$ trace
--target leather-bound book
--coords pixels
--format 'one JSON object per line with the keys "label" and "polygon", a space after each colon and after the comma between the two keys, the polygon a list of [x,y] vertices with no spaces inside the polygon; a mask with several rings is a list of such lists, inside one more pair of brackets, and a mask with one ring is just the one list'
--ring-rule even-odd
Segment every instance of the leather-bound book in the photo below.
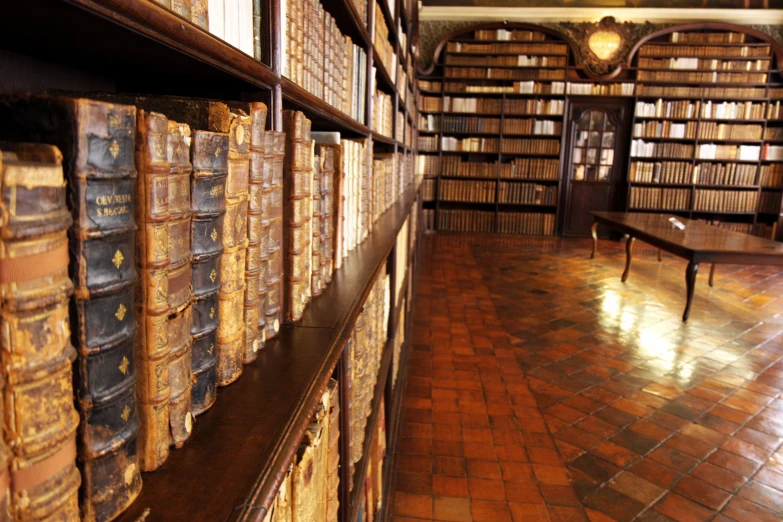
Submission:
{"label": "leather-bound book", "polygon": [[192,308],[192,369],[195,380],[192,391],[193,414],[197,415],[209,409],[215,401],[217,381],[217,338],[219,301],[218,294],[221,287],[221,272],[220,263],[223,251],[223,223],[225,211],[225,189],[228,165],[228,134],[204,131],[193,131],[191,151],[193,167],[191,182],[191,205],[193,210],[191,240],[193,253],[192,278],[194,301]]}
{"label": "leather-bound book", "polygon": [[0,98],[1,132],[23,135],[25,139],[58,145],[63,154],[69,204],[73,222],[70,231],[70,273],[75,289],[70,305],[71,340],[78,353],[78,360],[73,367],[76,403],[81,419],[77,440],[79,466],[82,472],[81,510],[84,521],[106,521],[114,518],[138,497],[142,484],[138,460],[137,435],[139,424],[136,401],[136,369],[134,350],[137,335],[135,231],[136,170],[134,163],[134,141],[137,110],[132,106],[61,97],[32,96]]}
{"label": "leather-bound book", "polygon": [[259,290],[261,297],[261,307],[265,316],[266,340],[276,337],[283,319],[282,312],[283,285],[284,281],[283,271],[283,167],[285,152],[285,136],[284,132],[266,131],[264,137],[264,201],[269,207],[268,212],[269,218],[266,265],[264,269],[264,285],[259,280]]}
{"label": "leather-bound book", "polygon": [[169,258],[168,295],[170,312],[168,330],[170,354],[169,361],[170,414],[169,420],[173,445],[180,448],[191,434],[193,422],[191,391],[192,385],[191,346],[191,303],[193,298],[192,283],[191,214],[190,184],[192,169],[190,154],[191,133],[189,125],[168,121],[167,156],[171,171],[168,181],[168,209],[170,218],[168,222],[169,240]]}
{"label": "leather-bound book", "polygon": [[292,474],[292,522],[306,522],[326,520],[327,506],[327,487],[329,424],[329,392],[325,390],[322,399],[317,408],[312,422],[308,427],[294,459]]}
{"label": "leather-bound book", "polygon": [[283,219],[284,223],[283,246],[283,269],[284,279],[283,318],[287,322],[300,320],[308,299],[309,281],[309,251],[311,240],[310,224],[312,175],[312,147],[310,137],[310,121],[299,111],[283,111],[283,123],[286,136],[286,151],[284,163],[284,176]]}
{"label": "leather-bound book", "polygon": [[332,145],[319,145],[317,151],[321,159],[320,189],[321,205],[321,234],[320,277],[324,287],[330,283],[334,269],[335,235],[336,226],[335,197],[334,185],[335,179],[335,158],[339,156],[338,150],[340,146]]}
{"label": "leather-bound book", "polygon": [[326,496],[327,505],[326,508],[326,522],[337,522],[339,509],[340,455],[339,439],[340,437],[340,415],[339,392],[338,382],[332,378],[327,388],[329,396],[329,419],[327,461]]}
{"label": "leather-bound book", "polygon": [[171,441],[170,414],[171,389],[169,383],[169,360],[170,354],[168,317],[171,311],[169,300],[170,247],[169,242],[169,206],[168,183],[171,171],[167,156],[168,120],[163,114],[137,110],[136,161],[139,176],[136,205],[136,216],[139,227],[136,256],[141,282],[138,301],[139,340],[136,351],[138,404],[141,422],[139,432],[139,454],[141,469],[148,472],[157,469],[168,458]]}
{"label": "leather-bound book", "polygon": [[209,30],[208,17],[208,0],[191,0],[191,21],[200,27],[205,30]]}
{"label": "leather-bound book", "polygon": [[292,484],[293,466],[291,466],[279,488],[273,505],[271,522],[292,522]]}
{"label": "leather-bound book", "polygon": [[170,0],[171,4],[170,9],[180,16],[189,20],[190,20],[192,15],[191,12],[191,0]]}
{"label": "leather-bound book", "polygon": [[311,229],[310,266],[310,295],[313,297],[320,295],[324,287],[321,277],[321,234],[322,212],[322,202],[320,186],[321,184],[321,177],[322,161],[320,156],[314,154],[313,161],[313,178],[311,191],[312,195]]}
{"label": "leather-bound book", "polygon": [[0,233],[0,312],[2,374],[6,383],[3,393],[3,430],[5,442],[12,452],[10,461],[11,519],[30,521],[58,520],[79,521],[78,494],[80,475],[76,465],[76,432],[80,417],[74,407],[71,366],[77,355],[70,341],[68,302],[74,288],[68,273],[68,229],[73,221],[66,206],[66,191],[60,150],[55,146],[39,144],[0,142],[0,205],[3,217]]}
{"label": "leather-bound book", "polygon": [[[0,437],[0,521],[7,522],[11,520],[11,501],[10,496],[11,474],[10,467],[11,457],[11,453],[6,442],[4,437]],[[0,390],[4,390],[5,386],[4,378],[0,374]],[[4,419],[3,406],[2,400],[0,403],[0,419]]]}
{"label": "leather-bound book", "polygon": [[249,148],[250,158],[247,219],[247,238],[248,242],[246,258],[244,315],[245,319],[245,348],[243,360],[246,365],[255,360],[259,349],[263,347],[265,339],[265,317],[261,310],[261,289],[266,298],[266,282],[262,281],[268,257],[269,216],[264,214],[264,196],[269,194],[264,193],[264,139],[267,110],[265,103],[252,103],[250,110],[251,131]]}
{"label": "leather-bound book", "polygon": [[251,118],[245,114],[232,114],[229,133],[228,172],[225,193],[226,212],[223,224],[223,234],[224,250],[221,261],[221,275],[222,287],[219,293],[220,306],[218,312],[219,319],[217,353],[217,364],[218,386],[225,386],[235,381],[241,375],[244,356],[245,336],[244,306],[247,239],[247,209],[250,161],[249,143],[251,136]]}

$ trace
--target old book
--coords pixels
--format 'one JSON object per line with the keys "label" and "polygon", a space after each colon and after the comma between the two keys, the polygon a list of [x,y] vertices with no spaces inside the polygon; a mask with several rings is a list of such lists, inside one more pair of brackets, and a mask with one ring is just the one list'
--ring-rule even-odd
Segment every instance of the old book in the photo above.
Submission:
{"label": "old book", "polygon": [[191,395],[192,381],[191,348],[192,344],[191,329],[191,305],[193,297],[192,275],[191,222],[192,215],[190,189],[192,166],[190,158],[191,144],[191,133],[189,125],[168,121],[167,158],[171,170],[168,180],[168,210],[170,218],[168,222],[170,271],[168,277],[169,320],[168,329],[170,355],[169,362],[170,413],[169,420],[173,445],[180,448],[191,434],[193,424],[192,401]]}
{"label": "old book", "polygon": [[216,37],[225,40],[225,17],[224,0],[207,0],[208,30]]}
{"label": "old book", "polygon": [[[11,521],[11,505],[10,490],[11,478],[10,464],[11,460],[11,453],[6,442],[4,437],[0,437],[0,520],[5,521]],[[5,386],[4,378],[0,374],[0,390],[4,390]],[[3,406],[2,401],[0,401],[0,419],[4,419]]]}
{"label": "old book", "polygon": [[308,427],[295,457],[291,476],[292,494],[292,522],[307,522],[326,519],[327,497],[326,490],[329,418],[329,392],[325,391],[314,416],[313,421]]}
{"label": "old book", "polygon": [[253,55],[256,60],[261,61],[263,60],[262,30],[263,5],[261,0],[252,0],[253,10]]}
{"label": "old book", "polygon": [[217,338],[219,302],[218,293],[221,287],[221,274],[220,263],[223,251],[223,222],[225,211],[225,187],[228,168],[228,134],[197,130],[193,132],[191,149],[193,168],[191,183],[191,204],[193,212],[191,238],[193,254],[192,279],[194,298],[191,329],[192,341],[192,369],[195,380],[192,391],[193,414],[197,415],[209,409],[215,401],[217,381]]}
{"label": "old book", "polygon": [[324,287],[330,283],[334,269],[335,238],[336,222],[337,218],[335,204],[335,158],[339,158],[339,147],[334,145],[321,145],[317,146],[316,150],[321,159],[320,187],[321,209],[320,227],[321,231],[320,245],[321,249],[320,256],[320,278]]}
{"label": "old book", "polygon": [[284,201],[283,268],[284,279],[283,316],[286,322],[296,321],[300,319],[308,300],[309,276],[311,233],[310,229],[312,197],[311,191],[313,171],[312,156],[312,145],[310,135],[310,121],[299,111],[283,111],[283,122],[287,145],[284,163]]}
{"label": "old book", "polygon": [[139,177],[136,204],[136,219],[139,226],[136,260],[141,280],[138,302],[139,341],[136,350],[138,407],[141,421],[139,432],[139,458],[142,471],[151,471],[158,468],[168,458],[171,441],[170,414],[171,389],[169,383],[169,361],[170,353],[168,319],[171,310],[169,302],[169,282],[170,268],[168,183],[171,171],[167,156],[168,120],[164,115],[139,109],[137,113],[136,162]]}
{"label": "old book", "polygon": [[314,297],[320,295],[324,287],[321,277],[321,236],[322,210],[321,189],[320,191],[322,165],[320,156],[314,154],[313,159],[313,174],[311,188],[311,232],[309,284],[309,296]]}
{"label": "old book", "polygon": [[138,416],[136,402],[136,366],[134,356],[136,333],[135,285],[137,281],[135,253],[135,224],[136,172],[134,164],[135,107],[80,99],[52,97],[7,97],[0,101],[2,120],[8,123],[1,129],[24,135],[25,139],[57,144],[63,154],[73,224],[70,231],[70,273],[75,289],[70,308],[72,343],[78,351],[78,361],[73,367],[76,402],[81,418],[77,440],[79,463],[82,473],[81,511],[85,521],[112,520],[139,495],[141,484],[137,447]]}
{"label": "old book", "polygon": [[327,461],[326,496],[326,522],[338,522],[339,504],[340,460],[340,448],[339,444],[340,432],[340,415],[339,392],[338,382],[332,378],[327,388],[329,396],[329,419]]}
{"label": "old book", "polygon": [[12,520],[79,520],[78,492],[80,477],[76,464],[76,433],[79,417],[74,407],[71,364],[77,356],[70,340],[68,302],[74,288],[68,274],[68,232],[72,219],[66,207],[66,192],[62,164],[62,155],[57,147],[41,144],[0,142],[0,205],[4,219],[0,231],[0,313],[2,374],[5,380],[3,422],[5,442],[12,451],[10,463],[11,515]]}
{"label": "old book", "polygon": [[219,318],[217,356],[218,386],[225,386],[235,381],[241,375],[245,348],[245,323],[244,316],[245,276],[247,245],[247,207],[249,183],[250,157],[249,144],[251,136],[251,119],[248,115],[232,113],[229,133],[228,170],[225,192],[225,200],[226,212],[223,224],[223,234],[224,250],[221,261],[221,275],[222,287],[219,293],[220,303],[218,313]]}
{"label": "old book", "polygon": [[250,158],[247,221],[247,249],[245,279],[246,284],[244,308],[245,320],[245,340],[244,363],[249,363],[256,359],[258,350],[263,347],[265,339],[265,317],[261,310],[261,296],[266,297],[266,282],[262,281],[268,255],[269,216],[264,214],[264,209],[269,210],[263,199],[269,194],[264,192],[264,139],[267,109],[266,105],[260,102],[252,104],[250,109],[251,127],[249,150]]}
{"label": "old book", "polygon": [[293,465],[289,470],[279,488],[274,502],[273,511],[272,522],[292,522],[292,485]]}
{"label": "old book", "polygon": [[[265,271],[265,298],[262,297],[261,304],[265,318],[266,336],[267,340],[276,336],[283,321],[282,310],[283,286],[284,282],[283,269],[283,168],[285,152],[285,136],[284,132],[266,131],[264,137],[264,201],[268,203],[269,226],[268,231],[267,256]],[[260,292],[262,287],[259,280]]]}
{"label": "old book", "polygon": [[180,16],[190,21],[192,15],[191,8],[191,0],[170,0],[171,4],[170,9]]}
{"label": "old book", "polygon": [[208,0],[191,0],[191,21],[200,27],[205,30],[209,30],[208,4]]}

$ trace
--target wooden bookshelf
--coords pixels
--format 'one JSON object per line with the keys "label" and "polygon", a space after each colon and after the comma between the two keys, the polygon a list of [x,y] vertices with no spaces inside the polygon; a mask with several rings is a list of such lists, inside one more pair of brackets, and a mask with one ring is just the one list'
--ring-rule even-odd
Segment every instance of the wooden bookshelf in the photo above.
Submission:
{"label": "wooden bookshelf", "polygon": [[[444,38],[437,47],[434,64],[419,80],[419,174],[432,179],[432,200],[424,204],[432,229],[441,230],[441,213],[467,212],[464,200],[458,208],[441,196],[441,182],[460,178],[466,184],[485,179],[485,174],[456,176],[451,167],[454,155],[467,161],[504,165],[515,159],[551,159],[558,162],[553,172],[522,180],[558,188],[555,206],[538,210],[556,215],[554,232],[574,234],[575,206],[581,214],[590,209],[596,197],[608,198],[606,210],[675,211],[683,216],[722,222],[736,229],[767,235],[777,231],[783,210],[775,202],[783,190],[783,79],[777,63],[782,49],[768,37],[745,27],[714,23],[694,24],[662,30],[634,43],[628,63],[604,76],[588,74],[562,35],[550,29],[527,24],[489,24],[467,27]],[[618,113],[611,123],[614,145],[593,146],[578,143],[577,118],[581,109]],[[474,209],[481,214],[475,231],[500,231],[500,200],[496,198],[495,227],[487,225],[487,206],[483,198]],[[525,141],[559,141],[560,151],[525,148]],[[523,126],[526,119],[549,121],[557,126],[531,131]],[[613,146],[614,156],[607,164],[581,154],[601,154]],[[620,169],[612,182],[602,174],[583,174],[593,167],[600,170]],[[470,148],[471,152],[458,152],[462,143],[490,144],[488,148]],[[567,111],[547,111],[553,103],[563,103]],[[513,132],[506,126],[514,119],[523,127]],[[510,103],[525,104],[526,110],[512,111]],[[532,92],[516,92],[523,81]],[[515,34],[524,34],[530,41],[514,41]],[[469,231],[472,227],[461,222],[455,229]],[[498,197],[503,175],[497,174]],[[575,188],[584,185],[585,189],[577,198]],[[524,112],[553,113],[532,115]]]}
{"label": "wooden bookshelf", "polygon": [[[382,63],[371,36],[375,33],[376,0],[324,0],[320,5],[335,21],[338,30],[366,53],[364,112],[356,118],[283,74],[285,57],[282,3],[271,0],[261,0],[261,54],[254,58],[151,0],[33,0],[9,5],[0,23],[0,91],[22,93],[56,90],[77,93],[103,92],[157,96],[205,98],[230,102],[264,101],[269,108],[268,129],[282,131],[282,110],[300,110],[311,120],[313,131],[339,131],[343,138],[369,140],[374,155],[396,155],[398,168],[413,175],[418,123],[413,45],[417,40],[418,22],[416,5],[410,0],[377,0],[380,14],[388,29],[388,43],[394,54],[395,77]],[[413,179],[409,189],[373,224],[370,236],[349,254],[322,295],[313,299],[299,322],[283,327],[277,337],[268,341],[255,362],[244,367],[244,375],[235,384],[218,390],[216,404],[196,419],[193,436],[156,471],[144,474],[141,495],[118,520],[261,521],[271,506],[330,377],[345,383],[346,354],[344,348],[377,274],[387,271],[394,289],[400,230],[406,230],[406,242],[414,246],[422,225],[419,180]],[[404,261],[403,290],[390,311],[389,338],[382,358],[365,441],[370,444],[370,429],[384,404],[389,449],[395,447],[404,379],[393,385],[390,376],[396,335],[402,336],[399,367],[404,368],[411,323],[409,314],[415,280],[416,253],[413,247]],[[366,454],[356,465],[351,494],[346,465],[340,467],[340,522],[353,522],[363,517],[362,484],[369,460]],[[391,97],[392,117],[391,136],[372,130],[374,85]],[[388,495],[392,474],[391,458],[386,457],[384,495]],[[385,500],[376,519],[384,520]],[[347,416],[346,403],[340,410]]]}

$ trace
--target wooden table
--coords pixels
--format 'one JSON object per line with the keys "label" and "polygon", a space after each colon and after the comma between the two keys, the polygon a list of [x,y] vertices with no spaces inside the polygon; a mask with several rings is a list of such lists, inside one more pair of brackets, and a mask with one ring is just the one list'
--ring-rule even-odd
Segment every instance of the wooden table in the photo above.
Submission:
{"label": "wooden table", "polygon": [[[687,299],[682,321],[688,320],[691,307],[698,268],[701,262],[713,263],[709,283],[712,287],[715,264],[767,265],[783,265],[783,243],[781,243],[683,218],[662,214],[610,212],[593,211],[594,222],[592,228],[593,248],[591,258],[595,257],[597,250],[597,226],[600,224],[629,236],[626,246],[626,265],[622,277],[624,283],[627,279],[631,264],[633,243],[637,238],[656,247],[688,260],[686,271]],[[683,230],[678,229],[668,220],[674,217],[687,227]]]}

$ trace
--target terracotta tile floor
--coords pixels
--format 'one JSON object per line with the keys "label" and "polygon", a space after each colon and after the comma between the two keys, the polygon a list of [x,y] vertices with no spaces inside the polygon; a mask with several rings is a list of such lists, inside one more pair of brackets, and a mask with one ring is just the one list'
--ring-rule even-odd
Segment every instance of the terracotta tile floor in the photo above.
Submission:
{"label": "terracotta tile floor", "polygon": [[601,241],[598,259],[588,259],[590,241],[439,235],[426,237],[414,315],[414,330],[400,442],[395,460],[394,521],[543,521],[760,522],[783,520],[783,271],[769,267],[718,266],[713,290],[707,284],[708,267],[702,267],[690,320],[683,324],[685,261],[669,256],[657,263],[656,251],[637,242],[629,281],[620,283],[625,254],[621,243]]}

